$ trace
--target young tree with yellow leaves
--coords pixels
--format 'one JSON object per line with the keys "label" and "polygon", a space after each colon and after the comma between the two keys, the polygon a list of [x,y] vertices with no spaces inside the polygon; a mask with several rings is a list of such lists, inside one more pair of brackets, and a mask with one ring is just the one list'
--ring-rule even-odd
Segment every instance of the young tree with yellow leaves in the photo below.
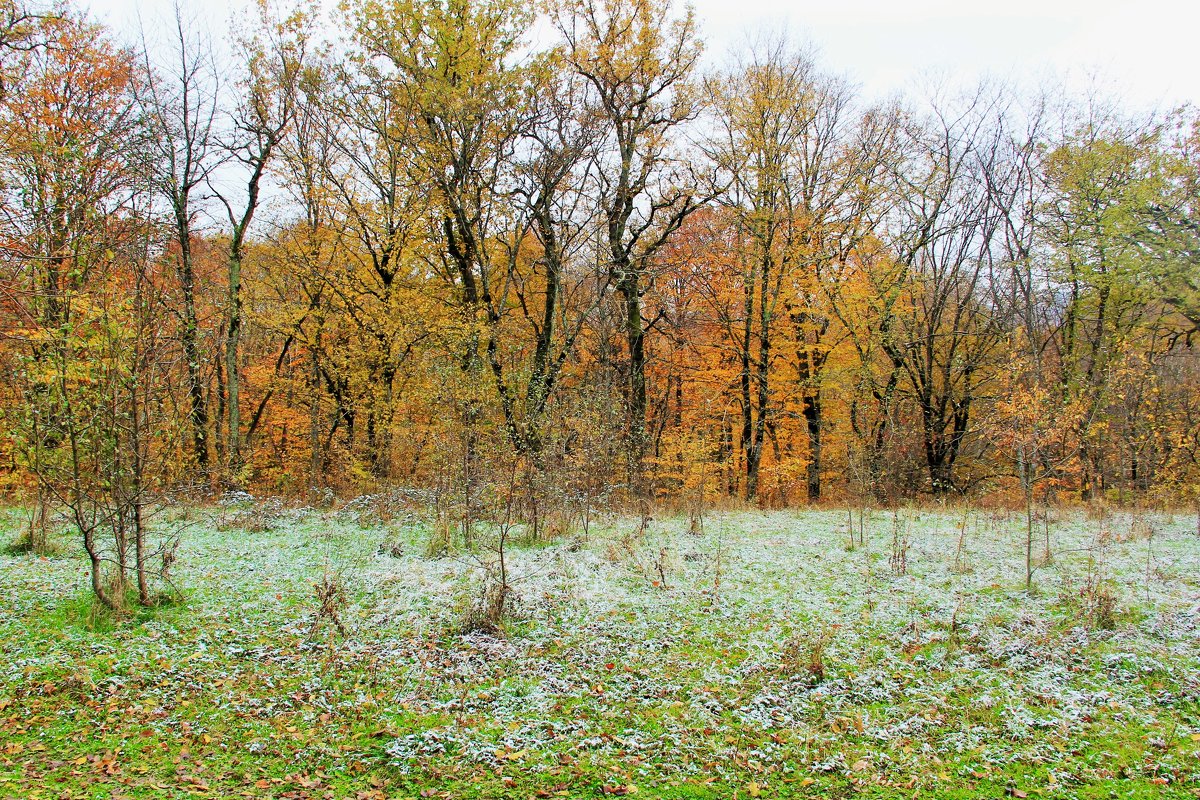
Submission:
{"label": "young tree with yellow leaves", "polygon": [[39,511],[50,502],[64,510],[80,536],[90,564],[91,587],[98,601],[110,608],[122,607],[131,586],[138,604],[152,604],[151,557],[145,514],[155,487],[172,474],[168,463],[176,420],[167,415],[172,352],[163,335],[162,281],[151,258],[156,245],[146,167],[149,160],[148,136],[136,97],[144,79],[134,54],[113,44],[100,28],[70,13],[37,22],[45,44],[22,53],[13,93],[0,106],[0,169],[6,177],[0,195],[5,293],[16,301],[5,321],[4,339],[18,345],[16,379],[23,404],[12,427],[25,463],[37,482]]}

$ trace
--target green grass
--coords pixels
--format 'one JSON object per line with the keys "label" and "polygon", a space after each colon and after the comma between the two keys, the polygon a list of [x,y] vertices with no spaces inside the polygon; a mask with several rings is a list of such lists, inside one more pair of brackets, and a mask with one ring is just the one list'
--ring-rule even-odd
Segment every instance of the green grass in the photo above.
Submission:
{"label": "green grass", "polygon": [[[1056,561],[1038,572],[1038,593],[1023,592],[1019,521],[986,519],[970,528],[971,573],[952,570],[961,512],[909,516],[909,574],[888,573],[889,514],[869,524],[870,549],[846,550],[842,512],[723,514],[708,518],[705,537],[688,536],[686,520],[658,520],[631,553],[612,547],[635,523],[610,519],[586,544],[550,543],[510,551],[518,601],[503,638],[460,635],[462,616],[479,590],[479,560],[468,555],[428,560],[420,524],[362,528],[343,514],[285,510],[267,531],[216,530],[215,512],[192,509],[175,515],[188,520],[176,578],[187,600],[118,615],[99,608],[87,593],[86,563],[67,537],[61,558],[11,552],[0,557],[0,798],[245,797],[311,798],[746,797],[1124,798],[1195,797],[1200,780],[1200,648],[1196,634],[1200,544],[1185,524],[1160,519],[1153,547],[1137,539],[1104,545],[1105,568],[1120,593],[1112,631],[1081,625],[1076,591],[1094,549],[1097,523],[1069,517],[1055,526]],[[346,588],[345,635],[317,615],[313,584],[335,574]],[[828,631],[821,682],[807,671],[807,647]],[[379,552],[379,544],[399,541],[401,557]],[[655,586],[662,560],[669,587]]]}

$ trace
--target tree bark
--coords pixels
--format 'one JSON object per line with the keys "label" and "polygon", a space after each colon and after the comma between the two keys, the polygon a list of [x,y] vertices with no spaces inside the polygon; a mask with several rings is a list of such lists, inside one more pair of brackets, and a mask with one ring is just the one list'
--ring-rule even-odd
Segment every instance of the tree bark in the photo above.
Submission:
{"label": "tree bark", "polygon": [[240,479],[239,474],[245,465],[241,449],[240,396],[240,343],[242,324],[243,304],[241,288],[241,271],[240,236],[236,236],[228,262],[228,320],[225,347],[227,432],[226,458],[228,478],[236,484]]}

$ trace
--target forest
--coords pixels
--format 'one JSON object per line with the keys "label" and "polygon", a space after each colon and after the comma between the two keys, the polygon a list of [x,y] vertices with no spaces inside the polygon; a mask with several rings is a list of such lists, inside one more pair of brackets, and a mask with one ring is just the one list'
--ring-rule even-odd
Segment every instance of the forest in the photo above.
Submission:
{"label": "forest", "polygon": [[[86,499],[118,517],[161,494],[246,489],[297,498],[405,486],[438,492],[501,480],[514,465],[538,504],[561,505],[576,497],[735,499],[771,508],[834,500],[1019,494],[1182,503],[1196,500],[1200,413],[1195,342],[1200,314],[1196,189],[1200,130],[1194,109],[1134,117],[1101,99],[1031,94],[988,83],[870,106],[783,37],[764,37],[713,74],[701,74],[695,16],[663,3],[600,1],[540,8],[529,3],[349,3],[333,34],[315,9],[264,9],[239,42],[240,63],[223,66],[181,14],[154,51],[129,47],[67,7],[40,15],[10,5],[2,42],[4,484],[44,503]],[[448,497],[463,518],[474,500]]]}
{"label": "forest", "polygon": [[[707,56],[693,9],[667,0],[344,0],[335,8],[258,2],[249,18],[218,34],[177,10],[139,32],[109,30],[76,7],[0,0],[0,525],[12,540],[0,563],[0,797],[53,796],[50,774],[70,796],[197,796],[390,797],[623,795],[656,785],[661,796],[886,796],[967,781],[963,796],[1091,796],[1127,779],[1139,796],[1190,796],[1200,724],[1195,638],[1200,524],[1200,109],[1133,110],[1106,94],[946,77],[883,100],[869,99],[800,40],[765,31],[722,58]],[[173,699],[136,704],[164,686],[196,688],[208,722]],[[1043,685],[989,687],[988,674],[1019,675],[1041,659]],[[269,765],[258,771],[217,752],[226,736]],[[51,735],[70,759],[30,766]],[[1066,750],[1079,769],[1048,773],[1048,752]],[[103,719],[101,744],[82,746],[85,719]],[[1063,693],[1079,671],[1103,697]],[[1087,723],[1100,732],[1077,748],[1066,727]],[[954,684],[967,700],[915,699]],[[589,708],[610,727],[573,728]],[[285,716],[265,735],[263,703]]]}

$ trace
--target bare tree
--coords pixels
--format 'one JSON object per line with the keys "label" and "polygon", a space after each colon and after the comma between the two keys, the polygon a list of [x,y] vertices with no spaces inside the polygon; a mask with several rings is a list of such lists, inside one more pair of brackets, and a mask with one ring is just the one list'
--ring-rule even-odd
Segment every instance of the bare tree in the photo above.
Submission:
{"label": "bare tree", "polygon": [[895,214],[889,222],[888,238],[898,263],[903,266],[903,299],[896,305],[881,347],[902,378],[908,397],[915,403],[920,419],[923,453],[932,491],[938,495],[956,489],[954,468],[970,430],[972,409],[991,373],[985,368],[1004,340],[1002,328],[992,306],[989,280],[1003,231],[1004,217],[987,191],[987,179],[998,150],[989,142],[1002,135],[1003,105],[998,97],[982,89],[957,103],[936,97],[925,120],[911,120],[905,131],[905,156],[894,176]]}
{"label": "bare tree", "polygon": [[175,246],[174,260],[181,301],[175,312],[179,322],[181,344],[186,367],[191,431],[191,457],[200,473],[207,478],[210,457],[208,436],[210,425],[202,347],[202,333],[196,305],[197,284],[193,243],[209,179],[225,157],[217,140],[220,89],[211,44],[176,2],[170,36],[172,62],[160,65],[150,63],[150,48],[143,35],[146,80],[138,95],[148,125],[155,163],[154,188],[168,206]]}

